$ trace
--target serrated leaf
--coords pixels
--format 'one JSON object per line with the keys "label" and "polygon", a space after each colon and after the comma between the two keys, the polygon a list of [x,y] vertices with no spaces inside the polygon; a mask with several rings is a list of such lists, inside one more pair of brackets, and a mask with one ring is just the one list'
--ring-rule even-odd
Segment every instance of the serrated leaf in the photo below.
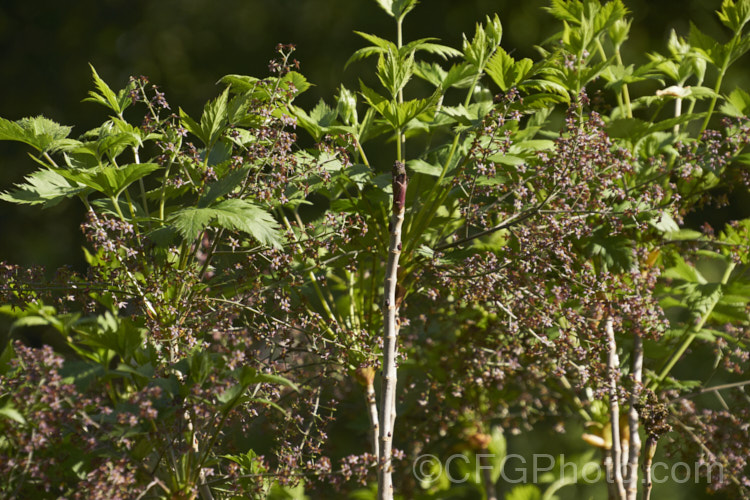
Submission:
{"label": "serrated leaf", "polygon": [[117,198],[130,184],[146,176],[152,172],[161,168],[158,164],[152,163],[135,163],[117,167],[107,165],[85,170],[77,170],[55,169],[54,171],[63,177],[71,181],[90,187],[111,197]]}
{"label": "serrated leaf", "polygon": [[360,91],[366,102],[379,114],[383,117],[389,110],[389,103],[388,99],[367,86],[360,80]]}
{"label": "serrated leaf", "polygon": [[32,117],[24,118],[15,122],[0,118],[0,140],[8,140],[26,143],[41,152],[45,152],[59,146],[77,142],[66,139],[73,127],[61,125],[42,116]]}
{"label": "serrated leaf", "polygon": [[451,66],[442,84],[442,88],[446,90],[451,87],[466,88],[470,86],[475,76],[475,69],[468,63],[464,62],[459,64]]}
{"label": "serrated leaf", "polygon": [[228,125],[228,89],[225,89],[219,97],[207,103],[202,114],[200,124],[203,135],[202,139],[207,147],[212,147],[219,138]]}
{"label": "serrated leaf", "polygon": [[48,208],[56,205],[61,201],[66,198],[72,197],[86,189],[85,187],[72,185],[62,176],[54,171],[48,170],[39,170],[26,177],[24,184],[17,184],[15,190],[8,192],[0,193],[0,199],[13,203],[34,205],[41,204],[43,208]]}
{"label": "serrated leaf", "polygon": [[444,59],[447,59],[451,57],[459,57],[463,54],[461,51],[445,45],[434,43],[432,42],[439,39],[433,38],[422,38],[408,43],[401,48],[400,52],[402,56],[420,51],[425,51],[429,53],[437,55]]}
{"label": "serrated leaf", "polygon": [[533,62],[529,59],[523,59],[516,62],[502,47],[498,47],[495,53],[488,61],[485,70],[492,80],[504,91],[505,91],[519,84],[532,68]]}
{"label": "serrated leaf", "polygon": [[470,43],[464,34],[462,47],[465,59],[477,68],[483,70],[489,59],[499,45],[502,38],[502,25],[498,16],[496,15],[491,19],[488,15],[484,26],[478,23],[476,24],[475,35]]}
{"label": "serrated leaf", "polygon": [[230,193],[238,186],[239,186],[246,177],[250,167],[244,167],[239,169],[233,170],[228,173],[213,183],[209,184],[204,194],[200,199],[197,206],[201,208],[209,206],[219,198]]}
{"label": "serrated leaf", "polygon": [[402,20],[417,4],[419,0],[376,0],[379,6],[390,16],[398,20]]}
{"label": "serrated leaf", "polygon": [[219,82],[228,85],[233,93],[253,93],[259,89],[259,79],[254,77],[243,75],[229,74],[231,75],[226,75],[219,80]]}
{"label": "serrated leaf", "polygon": [[186,240],[192,241],[209,225],[215,225],[228,229],[247,233],[263,244],[279,247],[281,239],[278,224],[272,216],[260,207],[247,200],[235,199],[228,199],[209,207],[188,207],[173,213],[170,217],[169,221]]}
{"label": "serrated leaf", "polygon": [[326,104],[322,98],[309,114],[309,118],[321,127],[325,128],[333,124],[337,116],[337,111]]}
{"label": "serrated leaf", "polygon": [[750,20],[750,1],[746,0],[724,0],[720,9],[717,14],[722,23],[732,31],[737,33],[741,32],[743,28]]}
{"label": "serrated leaf", "polygon": [[308,115],[306,111],[299,107],[290,104],[289,110],[293,116],[297,119],[297,124],[306,130],[316,141],[320,140],[325,132],[323,128],[313,119]]}
{"label": "serrated leaf", "polygon": [[404,57],[398,57],[395,51],[390,50],[380,55],[377,67],[377,75],[384,88],[388,90],[392,97],[395,98],[408,82],[413,74],[414,58],[412,53]]}
{"label": "serrated leaf", "polygon": [[199,123],[192,119],[185,111],[180,108],[179,113],[182,124],[187,130],[201,140],[207,148],[211,148],[219,139],[228,126],[230,111],[235,115],[238,113],[236,109],[230,110],[228,103],[229,87],[227,87],[220,96],[215,99],[208,102],[205,106]]}
{"label": "serrated leaf", "polygon": [[110,109],[119,115],[122,113],[123,109],[121,109],[116,95],[106,83],[100,78],[93,65],[89,64],[96,89],[98,90],[98,93],[94,91],[89,91],[89,97],[82,100],[85,102],[93,102],[101,104]]}
{"label": "serrated leaf", "polygon": [[703,276],[695,267],[688,264],[681,259],[680,259],[675,266],[669,268],[664,271],[663,275],[667,278],[677,279],[686,281],[690,283],[706,284],[708,282]]}
{"label": "serrated leaf", "polygon": [[181,122],[185,129],[200,139],[205,143],[203,136],[203,132],[201,126],[194,120],[181,108],[179,108],[179,114]]}
{"label": "serrated leaf", "polygon": [[305,76],[298,72],[294,71],[290,71],[281,78],[280,83],[288,88],[292,87],[295,89],[294,94],[295,97],[309,89],[312,85],[308,81]]}
{"label": "serrated leaf", "polygon": [[550,7],[544,7],[545,10],[560,20],[566,21],[578,24],[582,15],[582,3],[578,1],[571,2],[566,0],[550,0]]}

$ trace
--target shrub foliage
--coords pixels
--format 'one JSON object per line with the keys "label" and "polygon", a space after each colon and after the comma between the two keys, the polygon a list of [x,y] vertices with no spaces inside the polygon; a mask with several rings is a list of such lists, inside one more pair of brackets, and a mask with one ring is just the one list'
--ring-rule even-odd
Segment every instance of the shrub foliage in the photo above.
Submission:
{"label": "shrub foliage", "polygon": [[[94,88],[85,99],[106,109],[103,125],[73,138],[71,128],[40,117],[0,121],[0,139],[26,143],[38,168],[0,196],[6,202],[50,207],[70,198],[84,204],[87,271],[23,269],[8,263],[0,266],[0,310],[14,319],[0,361],[0,491],[7,497],[124,498],[296,498],[355,494],[359,497],[486,498],[551,498],[558,489],[582,479],[565,472],[514,489],[500,480],[508,434],[533,434],[548,425],[591,448],[576,459],[603,465],[608,498],[649,498],[652,460],[657,447],[693,463],[717,464],[704,479],[709,488],[747,499],[750,489],[747,382],[750,285],[748,258],[750,219],[687,225],[749,187],[750,93],[725,87],[725,74],[750,48],[750,0],[724,0],[717,14],[728,35],[717,42],[694,24],[687,35],[672,33],[665,50],[638,64],[622,61],[631,23],[622,0],[551,0],[547,11],[560,21],[560,32],[540,45],[538,59],[517,59],[503,47],[500,17],[487,18],[455,49],[430,38],[406,41],[402,27],[416,0],[376,0],[397,28],[394,42],[369,33],[348,63],[363,75],[358,89],[339,88],[333,100],[303,110],[294,100],[309,87],[290,46],[280,45],[267,78],[227,74],[199,117],[172,106],[157,86],[138,76],[116,92],[92,70]],[[411,463],[423,453],[446,457],[458,450],[465,454],[466,482],[418,480]]]}

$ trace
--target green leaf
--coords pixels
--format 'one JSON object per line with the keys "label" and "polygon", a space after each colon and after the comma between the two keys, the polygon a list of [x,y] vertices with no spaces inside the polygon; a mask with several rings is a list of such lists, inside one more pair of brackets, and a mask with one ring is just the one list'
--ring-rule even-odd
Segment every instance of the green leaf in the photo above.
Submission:
{"label": "green leaf", "polygon": [[295,97],[309,89],[312,85],[308,81],[301,73],[294,71],[290,71],[285,75],[281,78],[280,82],[283,87],[289,88],[293,87],[295,90],[294,95]]}
{"label": "green leaf", "polygon": [[377,68],[377,75],[384,88],[388,90],[392,97],[395,98],[408,82],[413,74],[414,60],[413,53],[403,58],[397,56],[395,51],[390,50],[380,55]]}
{"label": "green leaf", "polygon": [[495,53],[488,62],[485,71],[500,88],[505,91],[519,84],[532,68],[533,62],[527,58],[516,62],[502,47],[498,47]]}
{"label": "green leaf", "polygon": [[201,197],[198,203],[199,208],[208,207],[219,198],[234,191],[246,178],[251,167],[247,166],[231,171],[213,183],[208,186],[205,192]]}
{"label": "green leaf", "polygon": [[452,57],[460,57],[462,52],[451,47],[431,42],[439,39],[433,38],[421,38],[408,43],[401,48],[400,53],[403,56],[420,51],[425,51],[429,53],[437,55],[445,59]]}
{"label": "green leaf", "polygon": [[139,327],[131,320],[127,318],[120,318],[108,311],[97,317],[80,319],[71,327],[77,334],[75,341],[77,347],[86,346],[96,349],[102,349],[111,351],[117,354],[124,363],[128,363],[135,355],[137,350],[142,346],[145,333],[145,329]]}
{"label": "green leaf", "polygon": [[724,0],[720,9],[717,14],[722,23],[731,30],[736,33],[740,33],[747,22],[750,21],[750,0]]}
{"label": "green leaf", "polygon": [[378,4],[387,14],[395,19],[400,21],[418,4],[418,0],[375,0]]}
{"label": "green leaf", "polygon": [[674,266],[665,270],[663,274],[665,278],[677,279],[685,281],[689,283],[707,284],[708,282],[703,276],[695,267],[688,264],[684,260],[680,259]]}
{"label": "green leaf", "polygon": [[120,117],[124,111],[132,102],[129,95],[130,90],[134,87],[131,84],[117,94],[100,78],[93,65],[89,64],[94,81],[95,86],[98,91],[89,91],[89,97],[82,100],[85,102],[93,102],[98,103],[110,109]]}
{"label": "green leaf", "polygon": [[235,199],[228,199],[209,207],[188,207],[173,213],[169,220],[184,239],[192,241],[209,225],[216,225],[227,229],[245,232],[263,244],[281,247],[281,239],[278,224],[270,214],[260,207],[247,200]]}
{"label": "green leaf", "polygon": [[613,26],[617,21],[622,19],[627,14],[627,10],[621,0],[612,0],[603,5],[595,0],[551,0],[551,6],[544,9],[560,20],[570,23],[574,26],[581,27],[583,31],[590,32],[589,36],[593,37]]}
{"label": "green leaf", "polygon": [[578,25],[583,12],[583,3],[579,0],[570,1],[566,0],[550,0],[550,6],[543,8],[559,20],[567,21]]}
{"label": "green leaf", "polygon": [[13,203],[35,205],[41,204],[43,208],[48,208],[56,205],[61,201],[66,198],[72,197],[86,189],[85,187],[71,185],[64,177],[52,170],[39,170],[26,177],[24,184],[17,184],[15,190],[8,192],[0,193],[0,199]]}
{"label": "green leaf", "polygon": [[360,91],[366,102],[377,112],[382,116],[385,116],[389,112],[390,106],[389,100],[368,87],[360,80]]}
{"label": "green leaf", "polygon": [[535,152],[555,149],[555,141],[544,139],[530,139],[528,140],[524,140],[512,145],[508,151],[511,153],[528,152]]}
{"label": "green leaf", "polygon": [[497,15],[492,19],[487,15],[485,26],[477,23],[474,37],[470,43],[464,34],[462,47],[465,59],[477,68],[483,70],[488,61],[500,43],[502,38],[502,25]]}
{"label": "green leaf", "polygon": [[22,425],[26,425],[26,421],[22,414],[15,409],[14,407],[9,404],[5,406],[0,408],[0,416],[16,422]]}
{"label": "green leaf", "polygon": [[387,40],[368,33],[357,31],[353,32],[364,38],[373,45],[369,47],[365,47],[354,52],[345,65],[345,69],[351,63],[364,58],[391,50],[398,53],[398,48],[394,43]]}
{"label": "green leaf", "polygon": [[278,375],[262,373],[251,367],[246,365],[237,369],[234,374],[238,381],[245,387],[259,383],[266,383],[285,386],[297,392],[300,390],[296,384],[290,380],[284,377]]}
{"label": "green leaf", "polygon": [[228,106],[228,101],[229,87],[227,87],[218,98],[208,102],[205,106],[199,124],[191,118],[180,108],[179,113],[183,126],[191,133],[201,140],[207,148],[212,148],[229,125],[229,116],[230,110]]}
{"label": "green leaf", "polygon": [[451,66],[441,86],[443,90],[453,87],[462,88],[466,88],[470,86],[475,75],[475,71],[469,63],[464,62],[456,65]]}
{"label": "green leaf", "polygon": [[137,147],[143,145],[139,134],[127,132],[117,133],[111,133],[111,130],[106,133],[100,135],[100,139],[94,143],[94,154],[100,162],[105,156],[111,160],[113,160],[123,152],[127,147]]}
{"label": "green leaf", "polygon": [[322,98],[309,114],[310,119],[314,121],[318,125],[323,128],[329,127],[334,124],[337,117],[337,111],[326,104]]}
{"label": "green leaf", "polygon": [[260,79],[251,76],[231,74],[232,75],[226,75],[219,80],[219,82],[230,86],[232,92],[237,93],[250,93],[251,95],[260,90]]}
{"label": "green leaf", "polygon": [[194,120],[181,108],[179,108],[179,114],[182,125],[191,133],[200,139],[205,143],[203,136],[203,131],[200,125]]}
{"label": "green leaf", "polygon": [[206,104],[201,119],[200,125],[203,133],[204,143],[208,148],[212,147],[224,131],[228,125],[228,110],[227,106],[228,100],[228,89],[225,90],[218,98]]}
{"label": "green leaf", "polygon": [[672,217],[671,215],[665,212],[659,215],[648,221],[650,225],[659,231],[663,233],[675,233],[679,231],[680,227]]}
{"label": "green leaf", "polygon": [[293,116],[297,119],[297,124],[306,130],[316,141],[320,140],[325,132],[323,128],[303,109],[294,105],[290,105],[289,110]]}
{"label": "green leaf", "polygon": [[116,198],[132,183],[146,176],[152,172],[161,168],[158,164],[152,163],[134,163],[118,167],[106,165],[84,170],[77,170],[55,169],[54,171],[63,177],[71,181],[90,187],[95,190],[103,193],[110,197]]}
{"label": "green leaf", "polygon": [[72,127],[60,125],[53,121],[41,116],[30,118],[24,118],[15,122],[0,118],[0,140],[6,140],[22,142],[27,144],[41,152],[46,152],[59,147],[75,144],[77,141],[66,139],[72,130]]}
{"label": "green leaf", "polygon": [[434,177],[439,177],[442,171],[442,166],[431,164],[423,160],[419,159],[415,159],[407,162],[407,166],[411,171],[422,174]]}
{"label": "green leaf", "polygon": [[729,116],[740,117],[748,116],[750,113],[750,94],[739,88],[737,88],[729,94],[720,109],[721,112]]}
{"label": "green leaf", "polygon": [[438,103],[440,96],[439,89],[428,98],[424,99],[415,99],[401,103],[388,99],[369,88],[360,81],[361,93],[369,105],[389,123],[394,130],[398,130],[405,126],[408,122]]}
{"label": "green leaf", "polygon": [[728,48],[702,32],[691,22],[688,40],[689,44],[711,63],[721,68],[729,55]]}
{"label": "green leaf", "polygon": [[34,315],[29,315],[16,319],[18,320],[14,321],[9,330],[9,333],[12,334],[20,329],[38,326],[45,326],[50,324],[50,319],[46,317]]}

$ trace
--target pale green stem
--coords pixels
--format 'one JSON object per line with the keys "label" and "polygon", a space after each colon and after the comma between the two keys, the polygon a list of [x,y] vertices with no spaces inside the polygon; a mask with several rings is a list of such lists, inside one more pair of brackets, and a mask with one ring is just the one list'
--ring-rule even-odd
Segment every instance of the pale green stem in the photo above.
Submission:
{"label": "pale green stem", "polygon": [[[143,208],[146,214],[150,214],[148,206],[148,203],[146,195],[145,185],[142,177],[139,180],[139,185],[142,203],[143,203]],[[132,149],[133,151],[134,161],[137,165],[141,163],[139,155],[138,148],[134,146]]]}

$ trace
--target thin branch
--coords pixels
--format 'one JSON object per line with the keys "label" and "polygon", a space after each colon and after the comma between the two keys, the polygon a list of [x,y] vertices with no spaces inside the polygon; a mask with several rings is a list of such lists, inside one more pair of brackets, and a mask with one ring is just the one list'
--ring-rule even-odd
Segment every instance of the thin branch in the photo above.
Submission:
{"label": "thin branch", "polygon": [[668,404],[671,404],[675,402],[680,400],[692,398],[704,394],[711,392],[717,392],[723,390],[734,388],[743,387],[750,384],[750,380],[747,380],[738,382],[725,384],[699,389],[699,390],[689,394],[683,395],[668,401]]}

